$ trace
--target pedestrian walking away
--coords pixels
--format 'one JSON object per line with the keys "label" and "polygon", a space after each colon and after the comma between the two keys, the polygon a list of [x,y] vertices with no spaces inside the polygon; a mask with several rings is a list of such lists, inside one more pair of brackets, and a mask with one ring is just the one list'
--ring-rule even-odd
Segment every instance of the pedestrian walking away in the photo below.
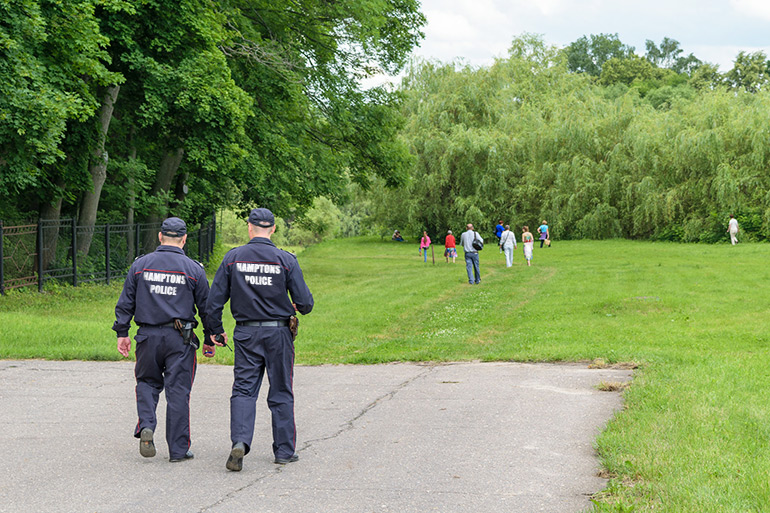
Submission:
{"label": "pedestrian walking away", "polygon": [[512,267],[513,261],[513,257],[514,251],[517,247],[515,235],[510,230],[510,225],[505,225],[505,231],[501,233],[500,243],[500,247],[505,255],[506,263],[506,267]]}
{"label": "pedestrian walking away", "polygon": [[431,243],[430,237],[428,236],[426,231],[423,231],[423,236],[421,237],[420,244],[419,252],[424,255],[424,262],[427,263],[427,249],[430,247]]}
{"label": "pedestrian walking away", "polygon": [[450,258],[452,259],[452,263],[456,263],[457,252],[456,249],[456,241],[454,236],[451,230],[448,230],[447,235],[445,239],[445,249],[444,254],[447,264]]}
{"label": "pedestrian walking away", "polygon": [[161,391],[165,391],[167,406],[165,430],[170,462],[178,462],[193,458],[190,435],[189,400],[196,370],[198,341],[193,330],[197,324],[195,320],[196,309],[204,328],[204,341],[208,334],[205,310],[209,287],[203,266],[185,255],[183,248],[187,239],[185,222],[178,218],[172,217],[163,221],[159,235],[160,244],[154,252],[140,257],[131,265],[115,310],[116,320],[112,328],[117,334],[117,348],[121,355],[128,358],[131,347],[129,329],[132,318],[139,327],[134,339],[136,343],[135,356],[136,399],[138,418],[133,436],[140,439],[140,454],[145,457],[156,456],[154,433],[157,426],[156,409]]}
{"label": "pedestrian walking away", "polygon": [[544,242],[549,248],[551,244],[549,229],[548,225],[546,220],[543,220],[541,225],[538,227],[538,231],[540,234],[539,238],[540,242],[540,248],[544,248],[543,247]]}
{"label": "pedestrian walking away", "polygon": [[233,333],[234,351],[234,380],[230,402],[231,451],[225,467],[232,471],[241,471],[243,458],[251,449],[256,417],[256,403],[263,377],[266,371],[270,385],[266,401],[271,412],[274,462],[280,465],[297,461],[293,382],[294,354],[294,337],[296,333],[296,313],[309,314],[314,303],[295,255],[277,248],[270,239],[275,230],[275,220],[271,211],[264,207],[251,210],[248,220],[249,243],[228,251],[215,274],[207,304],[207,311],[212,341],[221,346],[228,342],[222,323],[222,311],[227,300],[236,325]]}
{"label": "pedestrian walking away", "polygon": [[523,226],[522,231],[522,242],[524,255],[528,266],[531,266],[531,263],[533,256],[534,241],[533,236],[529,231],[528,226]]}
{"label": "pedestrian walking away", "polygon": [[500,244],[502,233],[505,229],[503,225],[503,220],[501,219],[495,227],[495,237],[497,238],[498,242],[498,246],[500,246],[500,252],[502,252],[502,247]]}
{"label": "pedestrian walking away", "polygon": [[483,246],[483,239],[478,233],[474,231],[472,224],[467,224],[467,231],[461,234],[460,242],[463,247],[469,284],[480,284],[480,277],[479,256],[478,252]]}
{"label": "pedestrian walking away", "polygon": [[735,218],[733,214],[730,214],[730,219],[728,225],[728,231],[731,240],[731,244],[734,245],[738,242],[737,237],[739,230],[738,222]]}

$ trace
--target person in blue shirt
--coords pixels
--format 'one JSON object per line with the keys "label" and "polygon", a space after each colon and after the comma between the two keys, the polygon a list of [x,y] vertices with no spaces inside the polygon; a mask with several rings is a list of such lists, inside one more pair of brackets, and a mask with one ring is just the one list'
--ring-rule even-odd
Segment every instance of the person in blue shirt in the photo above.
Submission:
{"label": "person in blue shirt", "polygon": [[547,240],[549,248],[551,243],[550,238],[549,228],[546,220],[543,220],[541,225],[537,228],[540,234],[539,238],[540,242],[540,248],[542,248],[544,244]]}
{"label": "person in blue shirt", "polygon": [[198,345],[194,332],[187,341],[175,326],[175,320],[195,328],[196,308],[204,327],[204,338],[208,335],[206,328],[205,307],[209,291],[209,285],[202,265],[186,256],[183,249],[187,239],[186,225],[180,218],[172,217],[163,221],[159,235],[160,244],[154,252],[137,258],[130,268],[120,297],[115,308],[116,320],[112,328],[117,334],[117,348],[121,355],[128,358],[132,343],[128,335],[132,317],[139,327],[134,339],[136,343],[136,358],[135,371],[138,420],[133,435],[140,440],[140,454],[145,457],[155,457],[154,433],[157,424],[156,409],[160,392],[164,390],[167,404],[166,421],[166,437],[171,463],[192,459],[190,434],[189,401],[197,364],[196,353]]}
{"label": "person in blue shirt", "polygon": [[281,464],[297,461],[293,382],[294,350],[293,337],[288,326],[296,311],[304,315],[312,310],[314,302],[295,256],[277,248],[270,239],[275,230],[275,220],[271,211],[264,207],[251,210],[248,220],[249,242],[228,252],[223,259],[213,280],[206,310],[213,341],[217,345],[223,345],[216,335],[226,342],[227,338],[222,325],[222,311],[227,300],[236,325],[233,335],[234,345],[234,380],[230,402],[231,416],[230,425],[232,448],[226,464],[228,470],[240,472],[244,456],[250,452],[256,415],[256,402],[263,377],[267,371],[270,384],[267,400],[271,413],[272,423],[274,463]]}
{"label": "person in blue shirt", "polygon": [[[500,244],[500,242],[502,234],[505,230],[505,228],[503,224],[503,220],[501,218],[495,228],[495,235],[498,240],[498,247]],[[499,251],[502,252],[502,249]]]}

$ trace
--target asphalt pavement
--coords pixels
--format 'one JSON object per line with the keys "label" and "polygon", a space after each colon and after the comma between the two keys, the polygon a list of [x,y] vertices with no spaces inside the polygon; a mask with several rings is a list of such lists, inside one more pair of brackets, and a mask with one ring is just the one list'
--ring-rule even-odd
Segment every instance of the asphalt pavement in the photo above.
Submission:
{"label": "asphalt pavement", "polygon": [[154,458],[141,458],[133,431],[136,421],[133,362],[0,361],[0,426],[3,437],[0,454],[0,512],[166,512],[479,512],[579,512],[591,509],[590,496],[605,486],[592,442],[622,404],[621,394],[596,390],[597,383],[628,381],[631,371],[587,368],[585,364],[458,363],[444,364],[393,364],[370,366],[297,366],[295,370],[295,402],[299,461],[283,466],[273,464],[269,410],[265,401],[266,383],[258,401],[255,440],[240,473],[224,469],[229,449],[229,401],[232,367],[199,364],[191,400],[193,460],[170,464],[164,436],[165,404],[162,396],[158,410],[159,424],[155,439],[158,453]]}

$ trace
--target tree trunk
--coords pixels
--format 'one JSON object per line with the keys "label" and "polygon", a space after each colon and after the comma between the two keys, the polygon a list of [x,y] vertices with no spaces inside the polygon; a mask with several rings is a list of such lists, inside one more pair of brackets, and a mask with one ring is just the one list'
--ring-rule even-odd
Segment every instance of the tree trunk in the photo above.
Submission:
{"label": "tree trunk", "polygon": [[[151,192],[151,196],[157,196],[161,195],[166,197],[175,176],[181,164],[184,154],[184,148],[168,149],[165,152],[162,160]],[[162,205],[152,210],[146,222],[159,225],[161,221],[165,218],[168,212],[168,199]],[[154,229],[148,231],[144,237],[143,249],[145,253],[152,251],[157,245],[157,231]]]}
{"label": "tree trunk", "polygon": [[[133,165],[129,167],[132,170],[128,178],[128,206],[126,222],[129,226],[128,235],[128,240],[127,263],[130,264],[133,260],[135,253],[135,244],[139,242],[135,240],[135,231],[132,226],[135,221],[135,203],[136,199],[135,182],[135,177],[133,173]],[[130,150],[128,158],[131,164],[135,163],[137,152],[134,136],[134,129],[132,126],[129,137]]]}
{"label": "tree trunk", "polygon": [[[55,259],[58,241],[59,231],[59,224],[62,202],[62,197],[51,203],[47,203],[40,209],[40,216],[41,220],[46,220],[57,221],[48,227],[43,229],[43,246],[42,250],[43,256],[42,261],[43,271],[47,270]],[[61,179],[59,181],[61,186]]]}
{"label": "tree trunk", "polygon": [[90,228],[84,231],[78,239],[78,253],[84,255],[88,254],[93,236],[93,229],[97,215],[100,197],[103,185],[106,179],[106,172],[108,160],[108,154],[105,148],[105,142],[117,97],[120,89],[119,84],[108,87],[99,116],[99,130],[97,143],[92,156],[92,162],[89,170],[93,181],[93,190],[85,193],[81,206],[79,218],[79,226]]}

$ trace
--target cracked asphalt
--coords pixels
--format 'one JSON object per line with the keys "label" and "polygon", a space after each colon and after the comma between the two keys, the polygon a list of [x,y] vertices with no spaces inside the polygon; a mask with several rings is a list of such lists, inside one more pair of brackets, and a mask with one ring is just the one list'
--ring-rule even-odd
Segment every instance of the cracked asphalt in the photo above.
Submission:
{"label": "cracked asphalt", "polygon": [[270,424],[264,384],[259,401],[255,439],[240,474],[227,471],[224,466],[229,450],[229,401],[232,367],[199,365],[191,400],[193,461],[170,464],[163,432],[166,405],[161,396],[156,458],[142,458],[132,434],[135,421],[133,362],[0,361],[0,425],[3,434],[0,489],[0,512],[238,512],[243,511],[274,512],[580,512],[591,508],[590,496],[607,485],[597,474],[599,466],[592,442],[622,403],[620,394],[597,391],[600,381],[628,381],[631,371],[589,368],[579,364],[468,363],[295,367],[295,385],[299,461],[282,467],[272,463]]}

